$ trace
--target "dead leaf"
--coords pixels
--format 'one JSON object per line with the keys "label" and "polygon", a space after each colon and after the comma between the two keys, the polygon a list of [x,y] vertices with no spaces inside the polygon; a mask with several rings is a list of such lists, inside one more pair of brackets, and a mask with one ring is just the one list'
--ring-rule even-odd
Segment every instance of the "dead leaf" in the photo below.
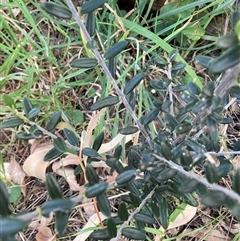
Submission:
{"label": "dead leaf", "polygon": [[48,145],[45,145],[36,149],[25,161],[23,165],[23,169],[25,173],[29,176],[33,176],[42,180],[45,181],[45,177],[46,169],[50,164],[50,162],[46,162],[44,161],[44,157],[49,150],[53,148],[53,146],[50,142]]}
{"label": "dead leaf", "polygon": [[38,233],[36,235],[36,240],[39,241],[52,241],[56,240],[56,238],[52,233],[51,229],[48,227],[41,227],[43,228],[39,228]]}
{"label": "dead leaf", "polygon": [[5,165],[5,172],[7,179],[8,179],[14,183],[21,185],[21,191],[24,196],[26,196],[26,188],[25,184],[24,179],[26,175],[26,174],[23,170],[19,163],[16,161],[14,156],[11,156],[10,162],[5,164],[9,164],[7,165]]}
{"label": "dead leaf", "polygon": [[186,224],[187,223],[194,217],[197,211],[197,207],[192,207],[194,206],[187,205],[183,211],[178,215],[174,221],[169,223],[168,230],[174,228],[179,227]]}

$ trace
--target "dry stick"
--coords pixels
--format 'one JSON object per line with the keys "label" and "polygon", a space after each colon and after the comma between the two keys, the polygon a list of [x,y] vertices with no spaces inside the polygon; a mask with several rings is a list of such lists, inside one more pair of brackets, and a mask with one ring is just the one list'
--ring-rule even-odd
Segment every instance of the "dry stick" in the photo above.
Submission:
{"label": "dry stick", "polygon": [[217,191],[220,191],[227,195],[229,197],[237,201],[238,202],[240,202],[240,195],[233,191],[225,188],[216,184],[212,184],[208,182],[205,178],[199,176],[194,173],[188,172],[183,169],[183,167],[171,161],[166,160],[166,159],[159,156],[155,154],[151,154],[156,158],[164,162],[171,168],[177,170],[178,172],[191,179],[193,179],[197,180],[197,181],[210,189]]}
{"label": "dry stick", "polygon": [[[95,56],[107,77],[108,77],[112,85],[113,86],[124,105],[129,112],[135,122],[138,126],[142,134],[143,134],[151,148],[153,149],[153,144],[149,136],[149,135],[141,123],[129,104],[124,95],[119,88],[116,82],[110,72],[107,66],[98,50],[95,48],[92,50]],[[72,13],[74,18],[78,24],[80,28],[84,34],[86,39],[89,43],[92,39],[87,31],[85,26],[79,16],[79,14],[73,4],[71,0],[66,0],[67,4],[70,9]]]}
{"label": "dry stick", "polygon": [[120,238],[122,230],[134,217],[135,214],[139,212],[140,212],[140,211],[145,204],[149,198],[151,198],[155,191],[156,186],[147,196],[148,197],[145,197],[141,203],[131,214],[128,218],[128,220],[124,222],[118,230],[117,235],[116,237],[111,239],[110,241],[118,241]]}
{"label": "dry stick", "polygon": [[[215,95],[220,97],[224,97],[223,96],[226,92],[233,84],[235,80],[235,78],[239,75],[240,71],[240,64],[237,64],[237,65],[227,70],[226,71],[223,75],[219,84],[216,88],[215,91]],[[211,110],[211,108],[207,109],[209,110],[205,110],[199,113],[194,119],[192,123],[192,127],[193,129],[197,126],[199,122],[205,118]],[[186,139],[189,135],[190,134],[182,134],[184,135],[180,135],[175,141],[174,139],[173,145],[175,146],[179,144]]]}

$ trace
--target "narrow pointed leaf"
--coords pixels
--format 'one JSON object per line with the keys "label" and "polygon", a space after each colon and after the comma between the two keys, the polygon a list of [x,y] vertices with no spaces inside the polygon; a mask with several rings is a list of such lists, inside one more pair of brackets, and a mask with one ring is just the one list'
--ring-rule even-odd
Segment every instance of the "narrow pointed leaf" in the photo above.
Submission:
{"label": "narrow pointed leaf", "polygon": [[240,196],[240,167],[239,167],[236,172],[233,179],[233,190],[239,194]]}
{"label": "narrow pointed leaf", "polygon": [[60,156],[64,153],[63,151],[59,151],[58,149],[54,147],[55,148],[53,148],[49,151],[47,153],[44,157],[44,161],[50,161],[54,159],[59,157]]}
{"label": "narrow pointed leaf", "polygon": [[145,240],[146,238],[146,234],[144,232],[132,227],[124,227],[122,230],[122,235],[123,235],[128,238],[130,239],[137,240]]}
{"label": "narrow pointed leaf", "polygon": [[111,215],[111,210],[110,203],[108,199],[104,193],[103,193],[99,195],[98,195],[96,199],[97,199],[97,202],[99,210],[107,217],[110,217]]}
{"label": "narrow pointed leaf", "polygon": [[5,236],[9,236],[14,235],[20,231],[22,231],[27,225],[29,223],[15,218],[7,218],[1,217],[0,220],[0,227],[1,225],[0,233],[0,237],[4,238],[6,238],[2,240],[4,240],[8,237]]}
{"label": "narrow pointed leaf", "polygon": [[55,228],[59,236],[62,236],[65,232],[68,225],[69,213],[70,212],[57,211],[55,214]]}
{"label": "narrow pointed leaf", "polygon": [[135,172],[137,172],[133,169],[134,170],[129,170],[125,171],[117,176],[116,181],[118,185],[122,185],[128,182],[134,178],[135,176]]}
{"label": "narrow pointed leaf", "polygon": [[117,233],[117,229],[115,221],[114,222],[113,218],[109,217],[111,218],[108,218],[107,223],[107,229],[110,236],[111,237],[113,238],[116,237]]}
{"label": "narrow pointed leaf", "polygon": [[101,132],[96,138],[93,143],[93,144],[92,148],[96,151],[98,151],[100,148],[103,142],[104,138],[104,132]]}
{"label": "narrow pointed leaf", "polygon": [[108,186],[109,185],[105,182],[100,182],[102,183],[98,183],[91,186],[87,187],[86,191],[86,195],[88,198],[92,198],[97,196],[100,195],[107,190]]}
{"label": "narrow pointed leaf", "polygon": [[108,232],[107,228],[102,229],[96,230],[89,235],[89,238],[91,238],[91,240],[109,240],[111,237]]}
{"label": "narrow pointed leaf", "polygon": [[118,55],[120,53],[125,49],[128,44],[128,41],[124,40],[125,41],[121,41],[115,44],[107,50],[105,54],[104,55],[105,58],[107,59],[111,59]]}
{"label": "narrow pointed leaf", "polygon": [[46,129],[49,131],[53,131],[58,123],[61,119],[61,111],[58,111],[54,113],[51,117],[48,123],[47,124]]}
{"label": "narrow pointed leaf", "polygon": [[56,213],[58,211],[68,212],[69,211],[75,206],[78,204],[68,199],[55,199],[50,201],[49,201],[43,204],[42,207],[42,215],[45,217],[49,217],[49,216],[51,212]]}
{"label": "narrow pointed leaf", "polygon": [[118,208],[118,214],[119,218],[123,221],[127,221],[129,215],[127,210],[126,205],[124,202],[121,202]]}
{"label": "narrow pointed leaf", "polygon": [[120,130],[120,134],[125,135],[130,135],[135,133],[139,130],[138,127],[133,126],[130,126],[123,128]]}
{"label": "narrow pointed leaf", "polygon": [[94,110],[99,110],[103,108],[117,104],[119,102],[119,98],[116,96],[107,96],[109,97],[102,98],[97,101],[91,106],[91,110],[93,111]]}
{"label": "narrow pointed leaf", "polygon": [[98,63],[96,59],[94,58],[83,57],[83,58],[76,59],[72,61],[70,65],[72,66],[70,67],[81,68],[95,68],[93,67],[97,66]]}
{"label": "narrow pointed leaf", "polygon": [[58,138],[54,139],[53,143],[55,148],[59,150],[59,152],[63,152],[63,153],[67,151],[67,147],[65,142],[64,141],[61,137],[56,137]]}
{"label": "narrow pointed leaf", "polygon": [[23,105],[24,111],[26,115],[31,111],[33,107],[31,102],[30,101],[27,97],[24,97],[23,100]]}
{"label": "narrow pointed leaf", "polygon": [[1,179],[0,181],[0,202],[1,206],[0,210],[0,214],[2,217],[6,217],[10,215],[11,215],[12,212],[9,207],[9,195],[7,191],[6,187],[3,181]]}
{"label": "narrow pointed leaf", "polygon": [[46,186],[49,194],[52,200],[53,199],[61,199],[62,197],[62,191],[57,181],[53,175],[47,173],[46,176]]}
{"label": "narrow pointed leaf", "polygon": [[201,203],[202,203],[207,206],[210,207],[216,207],[221,206],[225,204],[227,198],[225,194],[219,191],[215,191],[213,192],[209,192],[202,196],[201,199]]}
{"label": "narrow pointed leaf", "polygon": [[0,123],[0,129],[15,127],[17,127],[24,123],[25,122],[21,119],[17,117],[12,117],[14,118],[10,118],[5,121]]}
{"label": "narrow pointed leaf", "polygon": [[53,15],[59,18],[65,19],[69,19],[73,16],[72,15],[71,11],[67,8],[55,3],[51,2],[43,2],[45,3],[41,3],[40,5],[44,10]]}
{"label": "narrow pointed leaf", "polygon": [[126,94],[126,95],[130,93],[141,81],[145,76],[145,73],[141,72],[143,73],[140,73],[133,77],[126,85],[124,89],[124,94]]}
{"label": "narrow pointed leaf", "polygon": [[90,164],[87,164],[86,167],[85,171],[86,173],[86,177],[90,185],[93,185],[99,183],[99,178],[94,169]]}
{"label": "narrow pointed leaf", "polygon": [[106,0],[90,0],[86,2],[82,5],[81,9],[81,13],[84,14],[94,11],[103,5],[106,1]]}
{"label": "narrow pointed leaf", "polygon": [[65,128],[63,130],[65,136],[70,144],[74,146],[79,147],[80,144],[79,141],[73,132]]}

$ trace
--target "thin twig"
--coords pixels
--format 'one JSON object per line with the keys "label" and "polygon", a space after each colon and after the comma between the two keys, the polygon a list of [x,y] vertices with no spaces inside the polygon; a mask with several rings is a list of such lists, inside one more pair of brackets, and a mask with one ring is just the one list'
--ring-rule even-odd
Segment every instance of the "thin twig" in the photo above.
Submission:
{"label": "thin twig", "polygon": [[225,151],[227,152],[206,152],[209,154],[214,156],[218,156],[233,155],[240,155],[240,151],[228,151],[230,152]]}
{"label": "thin twig", "polygon": [[[107,77],[116,91],[119,97],[130,114],[135,122],[138,126],[141,132],[146,139],[151,148],[153,148],[153,144],[150,137],[148,133],[140,122],[140,121],[135,113],[132,109],[121,90],[120,89],[117,84],[110,72],[106,64],[98,50],[94,47],[92,50],[95,56]],[[69,8],[72,13],[74,18],[78,24],[80,28],[84,34],[87,41],[88,42],[92,41],[92,39],[87,31],[85,26],[80,18],[78,13],[71,0],[66,0],[66,2]]]}
{"label": "thin twig", "polygon": [[120,239],[121,235],[121,233],[124,227],[133,219],[135,214],[139,212],[140,212],[140,211],[145,204],[149,198],[151,198],[154,193],[155,193],[155,190],[156,186],[143,200],[139,206],[134,210],[128,218],[128,220],[124,222],[118,230],[117,235],[116,237],[111,239],[110,241],[118,241]]}
{"label": "thin twig", "polygon": [[225,188],[216,184],[212,184],[208,182],[205,178],[199,176],[194,173],[188,172],[183,169],[183,167],[171,161],[169,161],[155,154],[151,154],[156,158],[164,162],[171,168],[177,170],[178,172],[191,179],[193,179],[197,180],[197,181],[210,189],[217,191],[220,191],[227,195],[229,197],[237,201],[238,202],[240,202],[240,195],[233,191]]}

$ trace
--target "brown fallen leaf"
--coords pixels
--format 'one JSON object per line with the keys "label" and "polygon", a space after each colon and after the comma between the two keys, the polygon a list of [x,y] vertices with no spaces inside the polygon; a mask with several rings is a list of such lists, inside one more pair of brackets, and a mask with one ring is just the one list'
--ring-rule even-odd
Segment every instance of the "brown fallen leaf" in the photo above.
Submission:
{"label": "brown fallen leaf", "polygon": [[23,170],[19,163],[16,160],[14,156],[11,156],[10,162],[8,163],[4,163],[5,165],[5,172],[7,179],[8,179],[14,183],[21,185],[21,191],[24,196],[26,196],[26,188],[25,184],[24,179],[26,175],[26,174]]}
{"label": "brown fallen leaf", "polygon": [[53,144],[49,143],[36,149],[35,150],[25,161],[23,165],[23,169],[25,173],[29,176],[33,176],[40,179],[45,181],[45,177],[46,169],[50,164],[50,162],[45,162],[44,159],[45,154],[51,149],[53,148]]}
{"label": "brown fallen leaf", "polygon": [[41,227],[40,229],[39,227],[38,233],[36,235],[36,240],[39,241],[55,241],[56,239],[55,235],[53,235],[51,229],[48,227]]}

